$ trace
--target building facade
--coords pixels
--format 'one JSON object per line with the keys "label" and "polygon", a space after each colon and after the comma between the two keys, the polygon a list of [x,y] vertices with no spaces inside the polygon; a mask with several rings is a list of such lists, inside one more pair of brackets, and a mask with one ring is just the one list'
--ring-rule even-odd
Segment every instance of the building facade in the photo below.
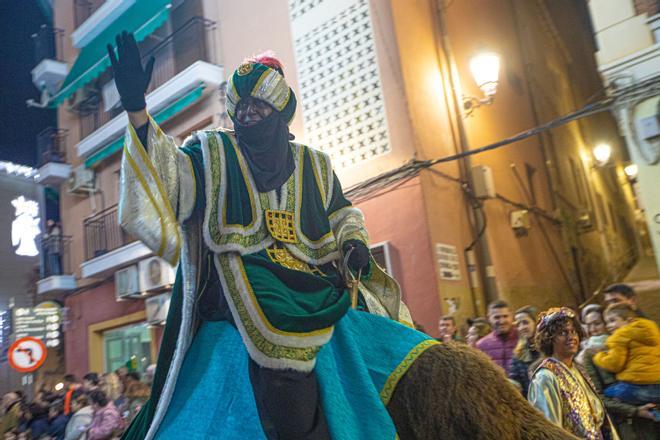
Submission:
{"label": "building facade", "polygon": [[[623,180],[621,144],[614,121],[609,115],[594,115],[489,152],[428,167],[421,162],[468,151],[522,132],[583,106],[602,86],[593,58],[594,49],[584,2],[506,1],[506,8],[469,0],[449,2],[426,0],[313,0],[220,2],[203,0],[149,2],[60,0],[54,4],[54,27],[63,40],[61,50],[35,73],[35,81],[56,82],[49,104],[58,107],[58,129],[44,141],[56,154],[45,156],[43,183],[59,188],[63,235],[71,238],[67,253],[72,263],[39,291],[64,295],[67,314],[65,337],[67,371],[80,375],[88,371],[109,371],[129,361],[140,370],[155,361],[161,330],[159,326],[173,270],[117,226],[119,170],[126,118],[113,85],[104,46],[122,29],[134,30],[144,57],[155,56],[154,74],[147,97],[148,109],[166,132],[180,142],[194,130],[229,125],[221,96],[226,79],[246,56],[271,48],[284,63],[286,77],[298,97],[299,107],[291,128],[297,139],[329,153],[345,190],[365,214],[375,256],[398,279],[415,320],[433,335],[439,314],[453,313],[459,320],[484,313],[486,302],[503,297],[514,306],[578,304],[632,263],[637,255],[630,187]],[[485,48],[501,55],[500,78],[492,104],[468,108],[483,96],[467,71],[472,55]],[[607,165],[595,166],[591,149],[600,142],[609,142],[614,153]]]}
{"label": "building facade", "polygon": [[644,239],[650,241],[654,252],[657,269],[660,274],[660,190],[657,183],[660,177],[660,94],[658,87],[660,80],[660,2],[652,0],[629,0],[619,1],[591,0],[589,6],[593,19],[595,36],[598,46],[596,56],[599,70],[610,94],[622,97],[615,113],[620,131],[625,138],[631,163],[629,171],[631,177],[635,182],[635,190],[640,210],[640,219],[644,220],[640,229],[645,235]]}

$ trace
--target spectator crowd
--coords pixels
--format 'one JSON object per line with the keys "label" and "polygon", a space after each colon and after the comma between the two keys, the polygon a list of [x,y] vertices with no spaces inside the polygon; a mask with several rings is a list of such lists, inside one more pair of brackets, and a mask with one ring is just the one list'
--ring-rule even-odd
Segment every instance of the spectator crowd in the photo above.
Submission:
{"label": "spectator crowd", "polygon": [[[646,440],[660,439],[660,396],[660,334],[657,323],[647,318],[639,308],[634,290],[626,284],[616,284],[605,288],[603,304],[588,304],[579,313],[567,307],[552,308],[539,313],[532,307],[528,306],[512,311],[505,301],[496,301],[488,305],[487,316],[468,320],[465,343],[483,352],[495,363],[500,366],[510,381],[526,399],[550,420],[580,438],[599,439]],[[453,316],[447,315],[440,318],[438,328],[441,342],[463,341]]]}
{"label": "spectator crowd", "polygon": [[149,397],[155,366],[150,366],[142,377],[138,372],[129,371],[127,367],[122,367],[113,372],[100,375],[94,372],[87,373],[80,382],[74,375],[65,375],[60,391],[51,391],[42,387],[30,402],[21,391],[6,393],[2,399],[3,416],[0,421],[0,429],[4,440],[15,439],[66,440],[103,440],[118,439]]}
{"label": "spectator crowd", "polygon": [[[538,313],[535,308],[528,306],[512,311],[506,302],[498,300],[488,305],[487,316],[469,319],[462,335],[453,315],[442,316],[437,325],[442,343],[466,344],[482,352],[500,367],[513,386],[548,419],[580,438],[610,440],[647,440],[660,439],[660,411],[656,407],[660,402],[660,332],[656,322],[647,318],[638,307],[635,291],[626,284],[616,284],[605,289],[603,304],[589,304],[578,312],[567,307],[555,307]],[[74,375],[66,375],[60,391],[40,390],[31,401],[18,391],[5,394],[2,399],[2,415],[0,427],[4,439],[105,440],[118,438],[148,400],[155,366],[151,365],[143,377],[123,367],[114,372],[101,375],[90,372],[79,381]]]}

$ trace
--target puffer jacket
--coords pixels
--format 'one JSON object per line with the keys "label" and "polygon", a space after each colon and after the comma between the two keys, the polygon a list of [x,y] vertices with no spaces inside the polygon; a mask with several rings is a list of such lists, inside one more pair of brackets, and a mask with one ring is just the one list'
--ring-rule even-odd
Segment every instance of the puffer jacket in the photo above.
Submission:
{"label": "puffer jacket", "polygon": [[516,330],[512,329],[507,335],[499,336],[493,331],[477,342],[476,348],[482,351],[486,354],[498,365],[505,370],[505,374],[509,376],[511,369],[511,365],[513,357],[513,353],[518,341],[518,335]]}
{"label": "puffer jacket", "polygon": [[607,351],[595,354],[593,360],[596,365],[606,370],[616,374],[617,380],[636,384],[660,384],[660,330],[655,322],[644,318],[635,318],[629,323],[616,330],[606,341]]}
{"label": "puffer jacket", "polygon": [[115,405],[110,401],[105,407],[99,409],[94,412],[91,424],[87,434],[87,440],[107,440],[112,438],[120,431],[124,428],[124,422]]}

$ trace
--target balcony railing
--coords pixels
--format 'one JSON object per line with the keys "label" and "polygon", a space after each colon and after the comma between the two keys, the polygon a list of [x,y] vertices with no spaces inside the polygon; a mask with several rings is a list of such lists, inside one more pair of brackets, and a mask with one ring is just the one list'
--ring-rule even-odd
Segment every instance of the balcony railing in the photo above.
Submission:
{"label": "balcony railing", "polygon": [[33,41],[35,53],[35,65],[39,64],[42,60],[47,59],[62,61],[59,57],[62,55],[62,40],[64,33],[63,29],[54,28],[45,24],[40,27],[39,31],[31,35]]}
{"label": "balcony railing", "polygon": [[53,276],[69,275],[73,274],[71,265],[70,250],[71,236],[59,235],[50,235],[46,235],[41,239],[42,251],[41,280]]}
{"label": "balcony railing", "polygon": [[105,3],[105,0],[74,0],[74,8],[75,26],[78,27],[98,9]]}
{"label": "balcony railing", "polygon": [[85,259],[89,260],[97,257],[135,241],[135,240],[120,228],[118,221],[118,206],[115,205],[95,215],[84,220]]}
{"label": "balcony railing", "polygon": [[203,61],[214,63],[215,52],[214,48],[208,46],[213,44],[213,32],[215,28],[215,22],[202,17],[196,16],[187,21],[171,34],[167,36],[155,47],[143,55],[143,63],[153,56],[155,60],[152,79],[147,94],[157,88],[192,64],[197,61]]}
{"label": "balcony railing", "polygon": [[37,166],[41,167],[46,164],[51,162],[62,163],[66,163],[66,145],[68,130],[48,127],[37,135]]}
{"label": "balcony railing", "polygon": [[[206,61],[214,64],[215,51],[213,47],[209,47],[213,42],[213,32],[215,28],[215,22],[201,17],[193,17],[175,31],[165,37],[154,47],[143,54],[143,63],[153,56],[155,59],[152,77],[147,93],[151,92],[197,61]],[[96,109],[81,116],[80,121],[81,139],[89,135],[119,114],[122,110],[115,109],[108,112],[104,111],[103,104],[100,98]]]}
{"label": "balcony railing", "polygon": [[660,0],[634,0],[634,4],[635,10],[637,15],[645,14],[649,17],[660,13]]}
{"label": "balcony railing", "polygon": [[122,108],[113,109],[109,111],[105,111],[102,102],[96,107],[97,108],[86,114],[81,114],[80,121],[80,126],[81,138],[84,138],[111,120],[123,111]]}

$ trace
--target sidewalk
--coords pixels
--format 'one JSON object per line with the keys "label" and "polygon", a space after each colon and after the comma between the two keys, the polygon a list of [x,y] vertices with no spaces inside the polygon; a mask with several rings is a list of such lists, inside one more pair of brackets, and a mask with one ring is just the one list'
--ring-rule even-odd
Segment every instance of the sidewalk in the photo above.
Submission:
{"label": "sidewalk", "polygon": [[637,264],[631,270],[623,280],[628,284],[635,289],[638,297],[638,303],[640,308],[649,318],[653,319],[657,322],[660,322],[660,276],[657,271],[655,261],[652,257],[641,257]]}

